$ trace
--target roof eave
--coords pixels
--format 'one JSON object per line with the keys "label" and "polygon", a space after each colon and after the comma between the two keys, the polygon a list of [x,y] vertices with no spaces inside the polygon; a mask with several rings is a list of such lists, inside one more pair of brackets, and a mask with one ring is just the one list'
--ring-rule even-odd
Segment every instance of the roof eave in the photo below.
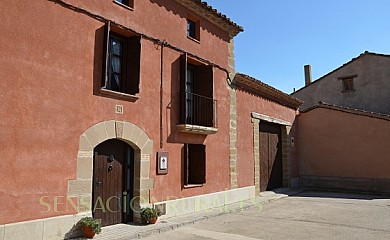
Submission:
{"label": "roof eave", "polygon": [[304,102],[300,100],[291,96],[256,79],[244,74],[237,73],[234,80],[236,86],[241,89],[254,94],[265,98],[278,103],[285,106],[297,110]]}
{"label": "roof eave", "polygon": [[239,34],[239,33],[244,31],[243,27],[242,27],[235,23],[231,20],[225,15],[222,14],[215,9],[210,6],[205,2],[203,2],[200,0],[173,0],[175,1],[181,5],[194,12],[200,16],[206,19],[217,26],[229,33],[230,38],[232,38]]}
{"label": "roof eave", "polygon": [[319,103],[309,108],[302,111],[300,112],[302,113],[306,113],[318,108],[320,108],[338,111],[352,114],[370,117],[385,120],[390,121],[390,115],[383,114],[379,113],[366,111],[364,110],[346,107],[330,104],[320,101]]}

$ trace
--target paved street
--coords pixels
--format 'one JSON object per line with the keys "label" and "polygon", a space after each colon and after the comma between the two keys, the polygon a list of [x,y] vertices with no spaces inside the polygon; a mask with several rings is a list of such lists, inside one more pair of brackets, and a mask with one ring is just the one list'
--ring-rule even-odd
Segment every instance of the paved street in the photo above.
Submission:
{"label": "paved street", "polygon": [[232,240],[240,239],[244,240],[261,239],[267,240],[280,239],[341,239],[345,240],[354,239],[365,239],[386,240],[390,239],[390,198],[378,196],[320,192],[307,191],[295,195],[242,211],[237,213],[224,215],[206,220],[171,231],[145,238],[146,240],[157,239],[182,240]]}

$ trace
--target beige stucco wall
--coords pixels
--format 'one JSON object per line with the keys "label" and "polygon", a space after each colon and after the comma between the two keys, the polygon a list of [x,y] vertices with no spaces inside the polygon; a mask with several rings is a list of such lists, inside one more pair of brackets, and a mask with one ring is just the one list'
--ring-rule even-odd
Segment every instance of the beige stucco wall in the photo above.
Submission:
{"label": "beige stucco wall", "polygon": [[[304,101],[304,104],[300,107],[300,111],[317,104],[321,101],[332,104],[386,114],[390,114],[390,64],[390,57],[382,56],[367,53],[344,66],[320,80],[314,82],[310,85],[292,94],[294,96]],[[356,91],[342,93],[342,81],[338,78],[352,75],[358,75],[354,80],[354,86]]]}
{"label": "beige stucco wall", "polygon": [[299,132],[299,149],[300,171],[301,176],[329,177],[335,178],[371,179],[390,180],[390,153],[389,149],[390,135],[390,121],[381,119],[322,108],[316,108],[305,113],[301,113],[298,118]]}

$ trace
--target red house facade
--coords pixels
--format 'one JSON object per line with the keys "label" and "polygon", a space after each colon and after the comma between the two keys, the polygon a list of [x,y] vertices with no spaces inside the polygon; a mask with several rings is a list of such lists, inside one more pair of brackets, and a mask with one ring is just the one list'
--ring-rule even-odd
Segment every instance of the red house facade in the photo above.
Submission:
{"label": "red house facade", "polygon": [[[58,239],[68,236],[79,219],[87,214],[102,219],[104,225],[141,221],[138,209],[144,206],[153,206],[162,210],[166,217],[198,211],[252,198],[267,188],[272,175],[261,171],[261,155],[273,158],[280,153],[280,181],[270,188],[292,185],[297,177],[294,149],[289,137],[300,101],[245,75],[235,73],[233,37],[244,29],[199,0],[137,0],[123,1],[39,0],[26,3],[22,1],[1,1],[0,6],[3,13],[0,26],[3,31],[0,37],[2,85],[0,114],[1,152],[6,158],[0,164],[0,208],[0,239]],[[262,133],[276,140],[274,153],[263,153],[259,137]],[[270,122],[276,132],[261,129]]]}

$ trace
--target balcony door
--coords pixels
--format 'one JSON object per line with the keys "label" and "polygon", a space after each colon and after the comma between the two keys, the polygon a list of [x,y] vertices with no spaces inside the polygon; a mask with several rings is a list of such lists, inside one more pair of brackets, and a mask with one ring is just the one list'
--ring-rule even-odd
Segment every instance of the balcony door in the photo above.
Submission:
{"label": "balcony door", "polygon": [[180,119],[181,123],[186,124],[196,125],[210,127],[214,127],[215,115],[215,101],[213,97],[213,67],[210,65],[206,65],[189,58],[188,59],[185,53],[181,58],[181,82],[180,86],[181,102],[181,110]]}
{"label": "balcony door", "polygon": [[187,76],[185,80],[185,86],[186,92],[185,90],[186,112],[186,122],[193,122],[194,118],[194,103],[195,105],[194,98],[194,87],[195,71],[195,67],[191,66],[192,65],[187,65]]}

